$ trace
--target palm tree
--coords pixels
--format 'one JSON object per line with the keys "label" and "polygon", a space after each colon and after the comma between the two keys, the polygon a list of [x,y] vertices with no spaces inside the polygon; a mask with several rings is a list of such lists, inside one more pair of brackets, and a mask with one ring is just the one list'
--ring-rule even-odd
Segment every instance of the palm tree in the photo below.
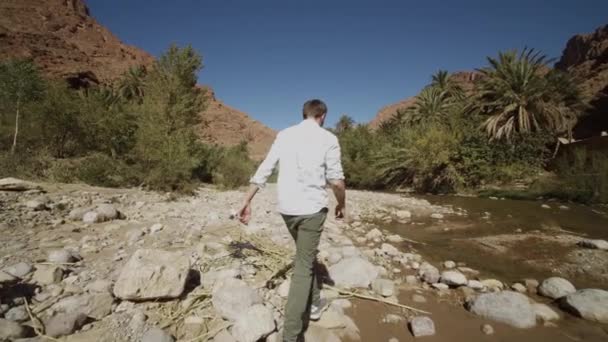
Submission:
{"label": "palm tree", "polygon": [[139,66],[130,68],[122,77],[118,84],[117,93],[118,97],[123,100],[128,101],[134,100],[140,103],[144,95],[144,87],[143,80],[145,76],[146,72],[143,66]]}
{"label": "palm tree", "polygon": [[450,96],[461,100],[464,96],[464,92],[462,88],[451,76],[447,71],[443,70],[439,70],[436,74],[432,75],[432,81],[430,86],[437,88],[441,91],[445,92]]}
{"label": "palm tree", "polygon": [[413,106],[409,107],[405,116],[405,121],[410,124],[417,124],[433,122],[438,123],[443,123],[449,116],[456,103],[455,99],[449,95],[449,93],[435,86],[429,86],[422,90],[416,97],[416,101]]}
{"label": "palm tree", "polygon": [[341,116],[336,124],[336,127],[335,132],[339,134],[349,130],[354,127],[355,123],[355,122],[352,118],[345,114]]}
{"label": "palm tree", "polygon": [[546,130],[554,132],[558,132],[565,127],[565,112],[564,107],[558,104],[552,99],[546,78],[549,62],[544,55],[531,49],[524,49],[519,55],[517,51],[503,52],[499,53],[498,59],[488,57],[489,66],[479,70],[483,76],[478,84],[476,98],[472,107],[481,114],[489,116],[483,125],[491,139],[508,139],[517,132],[523,133]]}

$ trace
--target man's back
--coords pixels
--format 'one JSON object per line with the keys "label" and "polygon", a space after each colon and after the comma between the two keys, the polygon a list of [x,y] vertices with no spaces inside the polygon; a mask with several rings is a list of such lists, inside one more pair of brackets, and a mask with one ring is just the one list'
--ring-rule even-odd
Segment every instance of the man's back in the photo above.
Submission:
{"label": "man's back", "polygon": [[278,163],[279,167],[278,189],[279,211],[284,214],[293,215],[303,215],[315,213],[328,205],[328,195],[325,189],[328,179],[343,179],[343,174],[340,159],[340,151],[337,138],[331,133],[321,127],[314,120],[304,120],[299,124],[286,129],[279,133],[266,159],[252,179],[252,183],[262,183],[265,175]]}

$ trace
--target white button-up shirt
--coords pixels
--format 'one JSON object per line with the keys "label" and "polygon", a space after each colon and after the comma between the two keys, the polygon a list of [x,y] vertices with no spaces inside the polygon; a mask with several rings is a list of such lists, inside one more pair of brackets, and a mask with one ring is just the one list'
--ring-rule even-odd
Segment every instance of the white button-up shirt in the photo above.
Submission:
{"label": "white button-up shirt", "polygon": [[263,187],[277,164],[279,165],[278,186],[278,204],[280,213],[287,215],[307,215],[316,213],[328,206],[328,194],[326,189],[327,181],[344,179],[339,143],[335,135],[318,125],[314,120],[308,119],[296,125],[279,132],[267,156],[251,179],[251,183]]}

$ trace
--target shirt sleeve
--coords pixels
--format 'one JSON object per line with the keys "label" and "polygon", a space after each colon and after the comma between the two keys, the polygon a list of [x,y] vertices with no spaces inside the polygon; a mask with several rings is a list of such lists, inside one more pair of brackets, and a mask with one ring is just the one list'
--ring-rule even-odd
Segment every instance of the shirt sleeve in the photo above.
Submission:
{"label": "shirt sleeve", "polygon": [[341,152],[338,140],[335,136],[332,140],[330,147],[327,153],[325,158],[326,170],[326,180],[343,180],[344,178],[343,170],[341,160]]}
{"label": "shirt sleeve", "polygon": [[264,160],[259,166],[256,172],[250,180],[250,183],[262,188],[266,185],[267,180],[274,170],[279,159],[279,152],[280,144],[279,135],[274,141],[268,154]]}

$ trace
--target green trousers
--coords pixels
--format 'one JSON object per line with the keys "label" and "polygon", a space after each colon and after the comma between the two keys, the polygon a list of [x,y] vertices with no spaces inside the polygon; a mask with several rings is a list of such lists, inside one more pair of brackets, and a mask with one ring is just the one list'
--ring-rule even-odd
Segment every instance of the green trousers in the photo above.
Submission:
{"label": "green trousers", "polygon": [[285,312],[285,317],[283,331],[283,342],[289,342],[303,341],[303,333],[309,322],[310,306],[319,304],[321,286],[315,271],[317,250],[327,213],[327,208],[323,210],[315,214],[298,216],[282,215],[288,229],[296,244],[296,253],[294,259],[294,267]]}

